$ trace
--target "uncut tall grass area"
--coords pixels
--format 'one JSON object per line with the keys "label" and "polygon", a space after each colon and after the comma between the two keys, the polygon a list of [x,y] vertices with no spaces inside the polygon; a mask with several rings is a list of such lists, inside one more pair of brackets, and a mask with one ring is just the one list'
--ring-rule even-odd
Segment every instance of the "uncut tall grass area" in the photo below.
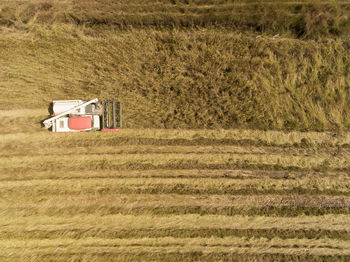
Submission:
{"label": "uncut tall grass area", "polygon": [[[209,261],[269,262],[282,261],[342,262],[350,261],[350,109],[350,53],[350,1],[318,1],[218,0],[0,0],[0,261]],[[123,102],[123,129],[117,132],[52,133],[42,127],[42,121],[49,117],[49,105],[52,100],[69,99],[95,99],[114,99]]]}
{"label": "uncut tall grass area", "polygon": [[121,100],[124,104],[125,126],[131,128],[226,128],[243,128],[310,131],[340,131],[350,129],[349,116],[349,19],[350,5],[346,2],[318,1],[283,2],[217,1],[40,1],[0,1],[0,75],[0,109],[16,109],[45,107],[52,99],[87,99],[96,97]]}

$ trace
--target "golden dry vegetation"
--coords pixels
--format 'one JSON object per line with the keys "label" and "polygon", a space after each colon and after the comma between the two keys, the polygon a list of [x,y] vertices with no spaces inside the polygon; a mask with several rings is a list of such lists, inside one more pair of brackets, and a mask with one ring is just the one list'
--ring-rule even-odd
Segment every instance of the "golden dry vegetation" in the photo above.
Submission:
{"label": "golden dry vegetation", "polygon": [[[346,1],[184,0],[22,0],[14,1],[0,0],[0,261],[264,261],[350,261],[350,111],[349,107],[350,89],[349,21],[350,3]],[[50,133],[40,125],[48,116],[48,104],[55,99],[87,99],[94,98],[122,100],[124,107],[125,130],[115,133]]]}
{"label": "golden dry vegetation", "polygon": [[349,53],[349,22],[350,6],[348,2],[322,1],[279,2],[225,1],[130,1],[101,0],[51,1],[33,0],[29,1],[0,1],[0,28],[1,32],[0,51],[0,93],[0,108],[4,110],[45,107],[54,99],[77,98],[88,99],[92,97],[119,99],[124,103],[126,128],[251,128],[255,129],[336,131],[350,129],[349,90],[350,58]]}
{"label": "golden dry vegetation", "polygon": [[[67,134],[51,133],[40,128],[40,115],[45,116],[45,109],[2,111],[0,117],[3,132],[0,136],[0,257],[5,261],[169,261],[306,261],[347,261],[350,257],[350,207],[349,148],[350,134],[240,130],[222,130],[125,129],[117,133],[79,133]],[[11,127],[21,117],[28,126]]]}

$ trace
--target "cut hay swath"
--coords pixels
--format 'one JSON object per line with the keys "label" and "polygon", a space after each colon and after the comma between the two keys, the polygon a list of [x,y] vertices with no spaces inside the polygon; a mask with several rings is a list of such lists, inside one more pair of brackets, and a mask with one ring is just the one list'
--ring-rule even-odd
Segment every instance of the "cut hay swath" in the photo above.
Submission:
{"label": "cut hay swath", "polygon": [[[143,261],[147,260],[188,261],[238,260],[243,261],[310,260],[346,261],[349,257],[350,233],[350,177],[347,172],[349,151],[347,146],[348,134],[333,137],[331,133],[310,133],[240,130],[168,130],[148,129],[142,130],[126,129],[117,133],[89,133],[55,134],[34,129],[19,133],[2,134],[0,142],[1,153],[0,202],[0,255],[2,260],[51,260],[64,261],[69,259],[106,261],[121,260]],[[12,118],[8,111],[0,114],[3,119]]]}

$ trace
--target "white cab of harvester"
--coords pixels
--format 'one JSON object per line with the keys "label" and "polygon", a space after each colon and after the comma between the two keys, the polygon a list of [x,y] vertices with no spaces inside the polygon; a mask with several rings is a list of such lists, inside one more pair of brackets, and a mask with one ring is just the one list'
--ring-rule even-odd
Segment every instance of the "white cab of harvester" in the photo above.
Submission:
{"label": "white cab of harvester", "polygon": [[[116,131],[120,130],[122,123],[122,114],[121,103],[113,100],[100,102],[99,103],[97,98],[89,101],[77,100],[54,100],[52,104],[52,117],[43,122],[46,128],[52,128],[52,132],[69,132],[92,131],[100,130],[103,131]],[[119,128],[116,127],[116,120],[118,116],[119,122]],[[117,117],[116,113],[117,104],[118,105],[119,113]]]}
{"label": "white cab of harvester", "polygon": [[70,130],[68,126],[68,117],[61,117],[61,118],[54,120],[52,124],[52,131],[55,132],[69,132]]}

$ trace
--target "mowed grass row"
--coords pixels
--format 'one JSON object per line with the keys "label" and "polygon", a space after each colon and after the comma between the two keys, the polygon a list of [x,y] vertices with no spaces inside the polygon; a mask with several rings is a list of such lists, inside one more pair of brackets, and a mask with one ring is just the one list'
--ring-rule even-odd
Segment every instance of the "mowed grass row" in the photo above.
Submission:
{"label": "mowed grass row", "polygon": [[297,171],[288,171],[284,170],[278,171],[272,170],[258,170],[236,169],[216,169],[212,170],[208,169],[161,169],[139,170],[110,170],[109,169],[96,171],[97,170],[85,170],[82,172],[78,170],[74,171],[61,171],[57,170],[45,171],[37,171],[29,170],[23,173],[3,172],[1,176],[0,181],[19,181],[42,180],[87,180],[93,178],[110,178],[119,179],[142,178],[151,178],[155,179],[159,178],[168,179],[178,178],[197,179],[207,178],[214,179],[240,180],[245,179],[264,179],[268,178],[278,180],[289,179],[294,180],[301,178],[310,179],[316,179],[329,177],[330,179],[333,178],[340,180],[342,179],[347,180],[350,175],[346,172],[319,172]]}
{"label": "mowed grass row", "polygon": [[17,157],[26,156],[30,153],[37,155],[41,155],[45,156],[50,155],[52,156],[75,155],[79,154],[88,155],[108,154],[113,155],[136,154],[206,154],[209,152],[219,154],[239,154],[262,155],[266,154],[273,155],[279,155],[283,154],[288,155],[308,155],[322,153],[323,155],[327,154],[332,155],[344,156],[348,155],[350,151],[346,148],[296,148],[292,147],[292,148],[257,146],[235,146],[225,145],[219,146],[214,144],[214,145],[183,146],[145,145],[126,145],[104,146],[87,146],[83,147],[77,146],[63,148],[62,145],[53,145],[49,147],[41,147],[40,150],[35,150],[33,153],[33,148],[29,146],[18,147],[11,150],[4,150],[0,152],[0,157]]}
{"label": "mowed grass row", "polygon": [[[75,259],[85,261],[116,261],[114,260],[123,261],[191,261],[195,260],[206,261],[257,261],[261,262],[272,261],[274,262],[279,260],[292,262],[297,261],[339,261],[343,262],[348,260],[350,256],[344,255],[322,255],[300,254],[292,254],[281,253],[281,249],[274,249],[274,253],[268,252],[248,253],[249,248],[241,248],[239,249],[246,253],[235,252],[236,249],[229,252],[204,252],[200,251],[186,252],[154,252],[146,253],[142,251],[133,253],[113,251],[105,251],[99,252],[99,248],[89,252],[85,250],[81,252],[69,252],[63,248],[62,253],[53,252],[53,254],[45,252],[37,254],[37,252],[27,256],[16,256],[16,253],[12,253],[9,259],[4,258],[4,261],[11,261],[15,258],[19,260],[44,260],[66,261],[70,259]],[[290,253],[290,249],[285,250]]]}
{"label": "mowed grass row", "polygon": [[38,109],[25,109],[21,110],[0,111],[0,117],[1,121],[0,126],[0,135],[18,133],[22,132],[31,133],[39,132],[42,128],[41,122],[49,117],[48,110]]}
{"label": "mowed grass row", "polygon": [[[7,199],[1,205],[7,213],[23,216],[37,214],[53,215],[58,214],[73,215],[77,213],[102,215],[113,214],[151,214],[155,215],[178,214],[264,215],[273,216],[296,216],[302,214],[320,215],[325,214],[349,214],[349,177],[347,172],[338,172],[346,168],[349,153],[346,147],[336,147],[333,140],[328,140],[329,146],[317,146],[334,136],[330,133],[288,133],[273,131],[221,130],[146,130],[142,131],[126,129],[114,134],[89,133],[71,134],[34,133],[30,135],[25,133],[4,135],[0,145],[2,149],[0,161],[1,165],[0,191]],[[206,200],[196,201],[202,195],[216,195],[221,199],[231,195],[235,197],[244,196],[241,200],[247,206],[242,206],[236,201],[209,204]],[[252,140],[266,146],[251,146],[249,141],[246,145],[218,145],[217,140],[247,141],[250,131]],[[288,194],[303,194],[305,198],[283,203],[276,200],[269,204],[271,193],[275,198]],[[137,194],[142,198],[143,204],[128,198],[121,202],[120,194]],[[139,144],[139,138],[159,140],[164,145]],[[289,148],[284,144],[277,145],[274,141],[289,141],[307,140]],[[211,139],[210,145],[195,145],[189,143],[197,139]],[[262,199],[261,204],[256,206],[244,201],[244,197]],[[189,141],[187,145],[177,146],[166,144],[170,141]],[[160,196],[165,193],[165,199],[154,202],[147,200],[150,196]],[[126,141],[133,141],[133,145],[117,144],[118,139]],[[188,196],[193,202],[184,203],[179,200]],[[104,200],[95,202],[90,199],[95,195]],[[78,206],[67,200],[72,198],[77,200]],[[55,201],[64,203],[63,207],[54,205]],[[347,138],[347,133],[335,138]],[[62,200],[55,199],[55,195],[60,195]],[[333,200],[333,196],[339,196],[338,200]],[[15,202],[21,198],[21,205]],[[30,198],[38,203],[28,202]]]}
{"label": "mowed grass row", "polygon": [[162,216],[146,215],[124,215],[120,214],[100,216],[83,214],[72,216],[57,216],[35,215],[22,217],[2,216],[0,222],[2,228],[0,235],[2,239],[44,239],[68,238],[81,239],[89,237],[114,238],[171,237],[181,238],[186,237],[204,237],[208,238],[213,236],[220,237],[230,236],[247,237],[263,237],[271,239],[277,237],[285,239],[292,238],[328,238],[350,240],[348,215],[340,214],[330,214],[318,216],[277,217],[255,216],[239,216],[203,215],[195,214]]}
{"label": "mowed grass row", "polygon": [[131,154],[112,154],[106,153],[98,154],[56,155],[12,156],[0,158],[0,172],[5,173],[11,172],[18,173],[23,173],[35,171],[77,171],[124,170],[177,169],[209,169],[213,170],[220,169],[237,169],[260,170],[278,170],[301,171],[348,171],[350,167],[348,153],[337,155],[322,154],[308,155],[265,154],[217,153],[194,153],[178,154],[180,153],[146,154],[139,153]]}
{"label": "mowed grass row", "polygon": [[[49,134],[46,132],[27,134],[19,133],[15,135],[2,135],[0,144],[3,154],[7,151],[12,151],[5,153],[17,152],[21,149],[27,150],[32,147],[36,152],[39,148],[45,150],[44,146],[51,147],[55,150],[57,148],[64,148],[72,150],[73,147],[104,147],[134,145],[171,146],[241,146],[278,147],[287,151],[296,148],[323,149],[328,150],[339,149],[348,149],[350,146],[348,137],[341,135],[337,138],[331,137],[336,135],[329,134],[318,140],[306,138],[310,135],[308,134],[299,133],[299,137],[283,137],[284,133],[271,134],[276,138],[264,138],[265,134],[261,133],[254,137],[254,132],[249,139],[249,134],[241,135],[235,137],[235,134],[228,134],[225,139],[214,133],[220,133],[220,131],[212,132],[208,130],[208,134],[212,133],[212,137],[201,136],[201,132],[188,132],[188,138],[180,138],[181,134],[179,134],[179,138],[173,138],[176,132],[169,138],[158,136],[157,130],[145,130],[145,133],[154,133],[153,137],[143,136],[139,136],[132,134],[134,130],[124,130],[119,134],[108,134],[102,135],[99,133],[86,135],[88,134]],[[237,134],[241,131],[244,134],[246,130],[236,130]],[[285,141],[275,141],[279,138],[287,140]],[[195,135],[192,138],[191,134]]]}
{"label": "mowed grass row", "polygon": [[43,196],[39,194],[28,197],[22,195],[12,196],[7,195],[6,199],[0,200],[0,214],[6,216],[13,215],[14,217],[40,215],[55,216],[61,215],[66,217],[87,214],[101,216],[114,214],[137,215],[174,215],[183,214],[220,215],[277,216],[323,215],[326,214],[350,214],[350,198],[343,196],[327,196],[288,194],[290,195],[225,195],[221,194],[217,195],[191,195],[169,194],[107,194],[101,195],[93,193],[87,193],[80,195],[64,195],[55,194]]}
{"label": "mowed grass row", "polygon": [[[208,261],[215,258],[239,258],[239,254],[243,253],[246,258],[239,261],[246,261],[246,259],[258,254],[266,258],[283,257],[282,253],[288,253],[287,257],[294,258],[318,257],[321,259],[331,255],[336,259],[336,255],[346,257],[350,257],[350,246],[349,241],[345,241],[330,239],[320,239],[316,240],[304,239],[282,239],[278,238],[268,239],[264,238],[258,239],[250,239],[235,237],[228,237],[220,238],[216,237],[206,238],[174,238],[170,237],[154,238],[149,237],[138,239],[117,239],[89,238],[76,240],[67,238],[62,238],[51,240],[4,240],[0,242],[0,247],[6,249],[0,254],[0,258],[7,260],[15,259],[28,260],[48,259],[54,257],[56,261],[65,261],[65,259],[84,258],[84,260],[94,260],[97,258],[109,261],[117,258],[121,259],[126,257],[133,258],[132,260],[143,260],[145,255],[157,260],[162,257],[168,261],[174,261],[174,257],[180,260],[194,258],[200,258]],[[19,248],[23,250],[22,255],[17,255]]]}
{"label": "mowed grass row", "polygon": [[12,198],[17,197],[30,197],[34,195],[38,195],[45,196],[53,194],[68,195],[82,195],[90,193],[94,193],[98,195],[113,194],[219,194],[228,194],[233,195],[250,194],[280,194],[293,193],[319,195],[333,195],[350,196],[349,179],[335,179],[328,177],[326,178],[309,178],[294,180],[255,179],[231,180],[220,178],[217,179],[205,178],[198,179],[194,178],[175,178],[171,179],[167,178],[162,179],[158,178],[132,178],[128,179],[124,178],[94,178],[83,180],[55,180],[49,179],[22,181],[4,181],[0,183],[0,191],[2,195]]}
{"label": "mowed grass row", "polygon": [[346,146],[348,134],[334,135],[330,133],[290,133],[266,131],[232,130],[140,130],[126,129],[114,134],[91,133],[61,134],[38,132],[21,133],[22,126],[11,133],[0,135],[0,260],[9,261],[37,260],[128,261],[194,261],[236,260],[241,261],[296,261],[301,260],[326,261],[345,261],[349,258],[350,228],[349,220],[350,208],[350,178],[347,172],[349,151]]}

